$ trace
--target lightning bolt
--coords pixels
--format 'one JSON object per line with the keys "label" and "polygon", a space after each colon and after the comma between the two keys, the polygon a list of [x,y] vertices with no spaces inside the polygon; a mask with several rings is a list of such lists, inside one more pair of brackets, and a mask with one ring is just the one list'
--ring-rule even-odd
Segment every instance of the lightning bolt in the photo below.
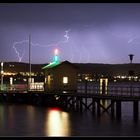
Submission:
{"label": "lightning bolt", "polygon": [[[60,41],[56,43],[52,43],[47,45],[40,45],[39,43],[35,43],[31,42],[31,46],[38,47],[46,48],[47,47],[58,47],[60,43],[61,44],[68,43],[70,37],[69,36],[69,32],[72,30],[70,29],[66,30],[65,31],[64,38],[67,38],[63,41]],[[16,55],[17,53],[18,61],[21,62],[23,58],[25,53],[25,49],[23,49],[23,51],[21,55],[20,54],[20,53],[17,48],[18,47],[22,47],[20,45],[24,43],[29,43],[29,40],[21,40],[23,41],[15,42],[13,44],[13,50],[14,48]]]}
{"label": "lightning bolt", "polygon": [[41,45],[37,43],[31,43],[32,46],[43,47],[43,48],[46,47],[44,48],[49,47],[58,47],[60,43],[61,44],[66,43],[68,42],[70,37],[69,36],[69,32],[71,29],[67,30],[66,29],[64,36],[65,39],[66,37],[66,40],[57,42],[58,43],[54,43],[46,45]]}
{"label": "lightning bolt", "polygon": [[14,48],[16,55],[17,53],[18,61],[21,62],[25,52],[25,49],[23,52],[21,56],[20,55],[20,54],[16,47],[18,44],[22,44],[26,42],[29,42],[29,40],[25,40],[18,42],[14,42],[13,45],[13,50]]}
{"label": "lightning bolt", "polygon": [[[63,37],[65,38],[65,40],[59,41],[55,43],[51,43],[46,45],[42,45],[38,43],[35,43],[31,42],[31,46],[34,47],[42,48],[53,47],[57,47],[62,45],[60,44],[64,44],[69,42],[70,38],[69,33],[71,30],[71,28],[68,28],[70,29],[64,31],[65,33]],[[18,50],[18,48],[21,48],[21,45],[24,43],[29,43],[29,40],[21,40],[23,41],[15,42],[13,44],[13,50],[14,48],[16,55],[17,53],[18,61],[21,62],[24,56],[25,52],[25,46],[21,54]],[[86,48],[85,45],[80,46],[82,47],[82,52],[81,50],[79,51],[78,49],[79,57],[79,61],[78,61],[80,64],[83,54],[87,53],[85,54],[89,55],[87,56],[85,61],[88,63],[90,58],[90,54]],[[71,53],[70,59],[71,63],[73,61],[74,53],[72,52],[78,48],[75,46],[75,42],[74,44],[72,43],[73,44],[70,48],[70,55]],[[27,46],[28,48],[28,45]]]}
{"label": "lightning bolt", "polygon": [[65,31],[66,34],[63,36],[66,38],[66,42],[68,42],[69,38],[68,34],[70,33],[68,32],[72,30],[70,29]]}
{"label": "lightning bolt", "polygon": [[138,37],[133,37],[128,40],[128,44],[131,44],[129,43],[134,44],[136,44],[134,45],[139,44],[140,44],[140,38]]}

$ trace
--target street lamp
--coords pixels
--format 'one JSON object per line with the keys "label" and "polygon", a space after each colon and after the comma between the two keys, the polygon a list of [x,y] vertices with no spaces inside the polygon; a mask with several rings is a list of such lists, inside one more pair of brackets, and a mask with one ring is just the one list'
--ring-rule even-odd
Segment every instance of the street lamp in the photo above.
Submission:
{"label": "street lamp", "polygon": [[131,64],[132,62],[134,54],[133,56],[133,54],[129,54],[130,62]]}
{"label": "street lamp", "polygon": [[85,92],[86,96],[85,101],[87,106],[87,88],[88,84],[87,86],[88,82],[88,77],[85,77]]}
{"label": "street lamp", "polygon": [[[129,70],[129,76],[131,77],[130,86],[130,93],[132,96],[132,84],[133,80],[134,72],[133,70]],[[130,62],[131,65],[132,63],[133,57],[134,55],[133,54],[129,54]]]}

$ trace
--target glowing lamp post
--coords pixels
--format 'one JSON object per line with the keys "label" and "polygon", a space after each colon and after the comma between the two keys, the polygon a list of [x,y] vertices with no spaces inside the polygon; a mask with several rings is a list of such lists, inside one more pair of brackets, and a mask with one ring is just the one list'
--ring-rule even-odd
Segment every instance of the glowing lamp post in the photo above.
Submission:
{"label": "glowing lamp post", "polygon": [[1,90],[3,90],[3,71],[4,73],[3,68],[3,62],[1,62]]}
{"label": "glowing lamp post", "polygon": [[[85,77],[85,93],[87,97],[87,87],[88,81],[88,77]],[[86,106],[87,104],[87,98],[86,96],[85,100]]]}
{"label": "glowing lamp post", "polygon": [[[129,71],[129,76],[131,76],[130,89],[130,95],[132,95],[132,83],[133,81],[134,71],[132,70]],[[130,62],[131,65],[132,63],[133,57],[134,55],[133,54],[129,54]]]}

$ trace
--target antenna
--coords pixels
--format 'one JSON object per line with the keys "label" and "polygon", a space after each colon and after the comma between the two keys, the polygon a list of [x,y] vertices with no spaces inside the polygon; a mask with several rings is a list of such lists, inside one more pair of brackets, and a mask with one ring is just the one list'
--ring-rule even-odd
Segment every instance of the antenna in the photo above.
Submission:
{"label": "antenna", "polygon": [[31,82],[31,34],[29,34],[29,85]]}

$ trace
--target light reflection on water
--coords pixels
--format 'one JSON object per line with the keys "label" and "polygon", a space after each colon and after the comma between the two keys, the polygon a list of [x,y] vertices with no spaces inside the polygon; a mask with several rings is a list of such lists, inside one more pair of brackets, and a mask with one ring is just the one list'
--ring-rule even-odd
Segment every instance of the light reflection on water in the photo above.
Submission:
{"label": "light reflection on water", "polygon": [[66,112],[62,111],[58,108],[50,108],[46,113],[45,128],[45,135],[48,136],[70,136],[70,132],[69,119],[69,114]]}
{"label": "light reflection on water", "polygon": [[[129,102],[125,102],[123,103],[122,104],[122,116],[121,120],[116,120],[116,118],[115,117],[112,121],[110,114],[106,112],[103,113],[100,117],[88,110],[82,112],[76,111],[71,111],[65,112],[65,111],[58,108],[53,108],[41,107],[29,105],[0,104],[0,136],[50,136],[48,137],[57,136],[140,136],[140,125],[139,120],[135,123],[133,120],[133,103]],[[105,102],[107,101],[103,101],[102,104],[106,107],[110,104]],[[140,115],[140,104],[139,106],[139,117]]]}
{"label": "light reflection on water", "polygon": [[4,110],[3,106],[0,105],[0,126],[2,127],[4,124],[4,116],[5,118],[4,114]]}

